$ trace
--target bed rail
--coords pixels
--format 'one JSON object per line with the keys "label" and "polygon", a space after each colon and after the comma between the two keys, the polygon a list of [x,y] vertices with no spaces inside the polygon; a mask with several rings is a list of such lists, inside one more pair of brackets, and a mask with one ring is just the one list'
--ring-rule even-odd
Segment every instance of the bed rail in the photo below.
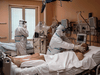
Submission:
{"label": "bed rail", "polygon": [[96,75],[100,75],[98,73],[98,71],[100,67],[100,63],[97,67],[96,71]]}

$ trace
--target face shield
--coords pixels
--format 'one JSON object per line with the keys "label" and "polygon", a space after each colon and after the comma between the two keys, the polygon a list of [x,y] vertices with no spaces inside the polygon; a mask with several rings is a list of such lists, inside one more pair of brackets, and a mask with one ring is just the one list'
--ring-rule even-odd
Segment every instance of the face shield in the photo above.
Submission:
{"label": "face shield", "polygon": [[65,28],[61,30],[64,32],[67,32],[68,28],[69,21],[67,20],[69,19],[65,19],[61,20],[61,25]]}
{"label": "face shield", "polygon": [[19,20],[19,26],[26,28],[27,28],[27,21],[23,20]]}

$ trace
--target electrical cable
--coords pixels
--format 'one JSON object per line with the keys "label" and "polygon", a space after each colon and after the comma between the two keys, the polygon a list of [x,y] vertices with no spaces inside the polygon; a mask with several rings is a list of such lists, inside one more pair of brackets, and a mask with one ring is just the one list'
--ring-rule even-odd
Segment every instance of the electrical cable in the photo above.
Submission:
{"label": "electrical cable", "polygon": [[91,27],[81,14],[81,10],[80,12],[80,15],[82,18],[87,24],[90,28],[90,46],[91,44]]}
{"label": "electrical cable", "polygon": [[62,8],[62,4],[61,0],[60,1],[60,5]]}

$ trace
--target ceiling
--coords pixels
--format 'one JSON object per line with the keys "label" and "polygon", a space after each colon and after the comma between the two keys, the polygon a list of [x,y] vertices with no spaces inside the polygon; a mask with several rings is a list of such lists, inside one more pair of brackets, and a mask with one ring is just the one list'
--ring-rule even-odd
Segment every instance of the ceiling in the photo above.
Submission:
{"label": "ceiling", "polygon": [[[41,0],[16,0],[19,1],[43,1]],[[17,1],[15,0],[0,0],[1,1]]]}

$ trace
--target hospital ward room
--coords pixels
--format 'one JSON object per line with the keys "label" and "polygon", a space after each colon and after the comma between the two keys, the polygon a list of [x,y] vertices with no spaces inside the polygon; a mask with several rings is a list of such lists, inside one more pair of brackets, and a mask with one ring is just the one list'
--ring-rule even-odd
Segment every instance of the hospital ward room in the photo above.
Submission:
{"label": "hospital ward room", "polygon": [[100,0],[0,0],[0,75],[100,75],[100,9],[99,11],[100,4]]}

